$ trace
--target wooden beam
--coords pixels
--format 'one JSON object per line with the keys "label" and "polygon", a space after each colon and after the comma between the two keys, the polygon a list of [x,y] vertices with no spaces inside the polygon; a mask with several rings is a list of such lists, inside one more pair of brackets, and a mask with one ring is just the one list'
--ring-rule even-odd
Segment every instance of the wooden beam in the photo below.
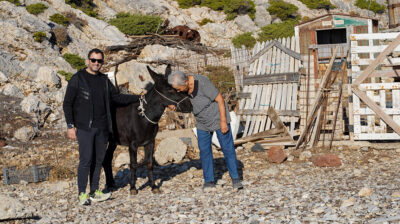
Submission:
{"label": "wooden beam", "polygon": [[388,115],[373,101],[362,91],[356,86],[353,86],[352,84],[352,91],[369,107],[383,120],[385,121],[387,125],[389,125],[399,136],[400,134],[400,126]]}
{"label": "wooden beam", "polygon": [[284,131],[283,129],[275,128],[273,129],[272,129],[254,134],[251,136],[244,137],[236,140],[234,142],[235,147],[237,145],[238,145],[249,142],[252,142],[261,139],[263,139],[268,136],[275,135],[281,133],[285,132]]}
{"label": "wooden beam", "polygon": [[284,73],[269,75],[261,75],[249,76],[245,77],[243,81],[244,85],[261,85],[273,83],[291,83],[293,82],[298,83],[299,81],[300,74],[297,72],[293,73]]}
{"label": "wooden beam", "polygon": [[[264,116],[268,115],[268,110],[264,110],[262,109],[258,110],[248,109],[240,109],[242,110],[238,110],[237,113],[239,115],[260,115]],[[300,112],[297,110],[280,110],[276,111],[279,116],[294,116],[296,117],[300,116]],[[270,105],[265,105],[268,106]]]}
{"label": "wooden beam", "polygon": [[300,53],[298,53],[284,46],[279,42],[275,40],[269,42],[265,47],[251,58],[250,57],[249,64],[251,64],[252,63],[264,54],[270,49],[274,46],[278,48],[282,51],[294,58],[298,60],[301,60],[301,56]]}
{"label": "wooden beam", "polygon": [[245,99],[250,99],[251,97],[251,93],[249,92],[238,92],[237,94],[238,98]]}
{"label": "wooden beam", "polygon": [[369,77],[379,64],[400,44],[400,35],[398,35],[379,55],[361,74],[353,83],[352,86],[352,88],[358,88],[358,85],[362,83],[365,79]]}
{"label": "wooden beam", "polygon": [[286,127],[280,119],[279,115],[277,113],[273,107],[271,105],[268,109],[268,115],[275,127],[276,128],[283,129],[285,134],[289,136],[290,136],[291,140],[293,140],[293,139]]}

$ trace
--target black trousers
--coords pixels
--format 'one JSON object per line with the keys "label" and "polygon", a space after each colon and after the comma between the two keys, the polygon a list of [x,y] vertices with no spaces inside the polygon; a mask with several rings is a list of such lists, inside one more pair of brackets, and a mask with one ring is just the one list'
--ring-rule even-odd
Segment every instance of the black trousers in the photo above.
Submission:
{"label": "black trousers", "polygon": [[89,130],[77,129],[77,136],[79,147],[79,155],[78,178],[78,186],[79,194],[82,192],[86,193],[86,189],[88,180],[88,176],[90,173],[90,193],[92,193],[99,188],[100,171],[101,171],[103,161],[105,156],[109,134],[108,129],[90,128]]}

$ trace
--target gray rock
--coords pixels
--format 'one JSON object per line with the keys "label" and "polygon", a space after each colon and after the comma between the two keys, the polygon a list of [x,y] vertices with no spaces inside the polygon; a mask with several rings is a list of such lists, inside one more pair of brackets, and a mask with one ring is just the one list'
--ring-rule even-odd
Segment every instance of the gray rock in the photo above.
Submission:
{"label": "gray rock", "polygon": [[105,1],[108,5],[111,8],[117,12],[129,12],[135,14],[158,15],[162,14],[166,12],[167,8],[163,7],[159,0],[137,0],[133,1],[127,0],[108,0],[110,1]]}
{"label": "gray rock", "polygon": [[11,96],[15,97],[22,98],[24,97],[23,93],[14,85],[10,83],[9,83],[5,85],[2,92],[4,95]]}
{"label": "gray rock", "polygon": [[29,95],[29,96],[23,99],[20,105],[21,105],[22,112],[23,111],[27,113],[33,113],[41,111],[45,111],[48,108],[46,104],[45,104],[36,96],[32,94]]}
{"label": "gray rock", "polygon": [[257,30],[257,26],[255,25],[254,20],[253,22],[247,13],[246,15],[242,15],[238,16],[234,19],[235,24],[238,26],[241,31],[246,32],[253,32]]}
{"label": "gray rock", "polygon": [[33,127],[23,126],[25,127],[23,127],[19,129],[14,132],[14,137],[20,141],[23,142],[27,142],[35,137],[36,133]]}
{"label": "gray rock", "polygon": [[181,162],[184,157],[186,154],[187,149],[187,145],[180,140],[179,138],[175,137],[171,137],[165,139],[160,142],[155,153],[154,154],[155,159],[159,165],[164,165],[170,162],[174,162],[177,163]]}
{"label": "gray rock", "polygon": [[4,83],[8,81],[8,77],[2,72],[0,70],[0,82]]}
{"label": "gray rock", "polygon": [[15,219],[28,218],[33,217],[34,213],[34,209],[33,208],[22,203],[18,200],[0,193],[0,201],[3,203],[0,203],[0,221],[10,219]]}
{"label": "gray rock", "polygon": [[265,7],[261,6],[256,6],[255,20],[254,21],[257,26],[258,27],[260,28],[265,26],[271,24],[272,18],[268,12]]}
{"label": "gray rock", "polygon": [[130,160],[129,153],[127,152],[123,152],[119,154],[114,161],[114,167],[119,168],[125,165],[129,165],[130,164]]}
{"label": "gray rock", "polygon": [[49,67],[45,66],[41,66],[43,67],[40,67],[37,73],[35,81],[43,83],[45,83],[51,87],[58,86],[62,85],[61,84],[61,80],[57,73]]}
{"label": "gray rock", "polygon": [[277,175],[279,173],[279,169],[275,166],[272,166],[263,172],[266,177],[273,176]]}
{"label": "gray rock", "polygon": [[207,24],[203,26],[203,30],[215,38],[221,38],[225,37],[225,35],[227,31],[227,27],[221,24],[215,23],[207,23]]}

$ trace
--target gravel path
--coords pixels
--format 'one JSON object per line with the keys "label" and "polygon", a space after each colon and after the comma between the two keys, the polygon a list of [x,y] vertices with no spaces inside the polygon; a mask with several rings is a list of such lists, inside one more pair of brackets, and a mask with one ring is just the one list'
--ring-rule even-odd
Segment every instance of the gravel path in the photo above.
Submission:
{"label": "gravel path", "polygon": [[[153,194],[146,183],[146,169],[139,168],[137,185],[140,189],[138,195],[129,195],[128,177],[129,171],[121,168],[116,175],[116,181],[121,187],[118,191],[113,193],[111,200],[84,207],[78,205],[76,179],[52,182],[48,181],[36,184],[0,185],[0,193],[10,196],[35,209],[36,219],[19,220],[15,223],[370,223],[390,223],[400,223],[400,150],[350,149],[337,148],[332,152],[341,158],[343,165],[338,168],[320,168],[315,166],[308,160],[300,161],[295,152],[286,151],[295,156],[292,162],[286,161],[281,164],[272,164],[267,161],[267,152],[255,153],[245,149],[237,150],[244,182],[244,189],[236,192],[232,189],[230,179],[221,153],[215,153],[216,175],[219,179],[216,190],[209,192],[202,192],[202,172],[199,161],[186,159],[184,163],[155,168],[157,184],[161,185],[162,194]],[[320,149],[311,150],[313,155],[324,152]],[[104,175],[101,180],[104,184]]]}

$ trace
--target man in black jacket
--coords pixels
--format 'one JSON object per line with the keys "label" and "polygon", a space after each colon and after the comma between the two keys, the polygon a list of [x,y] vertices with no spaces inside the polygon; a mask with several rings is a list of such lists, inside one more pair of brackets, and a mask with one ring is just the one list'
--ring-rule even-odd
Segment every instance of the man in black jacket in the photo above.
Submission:
{"label": "man in black jacket", "polygon": [[[104,62],[104,53],[98,49],[92,49],[88,54],[86,61],[87,67],[74,74],[68,84],[64,100],[63,107],[68,129],[67,132],[68,137],[73,140],[78,140],[79,148],[78,182],[79,200],[82,205],[89,205],[91,201],[102,201],[106,200],[110,197],[110,193],[104,193],[99,190],[99,182],[101,169],[107,147],[108,137],[112,130],[112,124],[110,104],[114,103],[119,104],[130,104],[139,100],[139,96],[119,94],[117,90],[110,81],[107,76],[101,73],[100,70]],[[86,192],[89,172],[90,174],[90,191],[89,196]]]}

